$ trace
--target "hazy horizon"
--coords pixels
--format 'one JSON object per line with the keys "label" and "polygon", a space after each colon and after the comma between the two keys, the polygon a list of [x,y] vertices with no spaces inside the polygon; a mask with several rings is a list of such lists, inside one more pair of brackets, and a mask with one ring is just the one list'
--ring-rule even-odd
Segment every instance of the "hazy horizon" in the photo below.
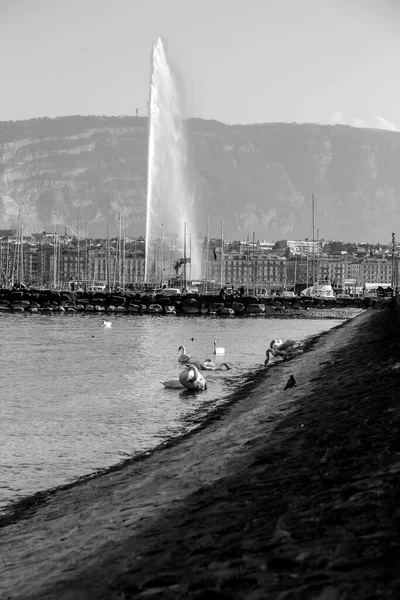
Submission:
{"label": "hazy horizon", "polygon": [[[357,129],[379,129],[383,131],[389,131],[393,133],[399,133],[400,131],[391,128],[368,125],[359,126],[346,123],[323,123],[315,121],[306,121],[302,122],[298,121],[269,121],[242,123],[227,123],[218,119],[198,117],[194,115],[195,116],[186,117],[183,121],[197,120],[210,121],[214,121],[223,125],[232,126],[241,126],[264,125],[279,124],[310,125],[341,127],[347,127]],[[76,113],[74,114],[56,115],[54,116],[42,115],[25,119],[4,120],[0,120],[0,123],[15,123],[32,121],[44,119],[52,120],[74,118],[74,117],[83,118],[88,118],[92,117],[97,118],[116,118],[120,119],[129,118],[139,118],[148,119],[148,115],[138,115],[137,117],[133,114],[126,114],[122,115],[114,114],[98,114],[94,113],[80,114]]]}
{"label": "hazy horizon", "polygon": [[289,123],[347,124],[352,126],[396,130],[400,127],[400,110],[397,100],[398,84],[395,76],[400,45],[396,27],[400,13],[400,6],[392,0],[287,0],[218,1],[154,0],[138,7],[128,0],[116,0],[111,4],[105,0],[44,0],[39,3],[28,0],[3,0],[0,5],[1,29],[0,48],[8,63],[2,74],[2,100],[1,121],[22,121],[34,118],[86,115],[134,116],[137,108],[140,116],[147,116],[149,89],[151,48],[156,38],[162,35],[185,92],[185,117],[219,121],[226,124]]}

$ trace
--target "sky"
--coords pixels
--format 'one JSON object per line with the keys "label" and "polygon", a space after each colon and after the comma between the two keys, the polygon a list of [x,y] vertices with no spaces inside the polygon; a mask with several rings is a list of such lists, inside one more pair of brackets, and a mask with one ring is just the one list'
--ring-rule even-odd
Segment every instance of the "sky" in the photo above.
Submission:
{"label": "sky", "polygon": [[3,60],[0,82],[0,121],[68,115],[135,115],[147,115],[152,45],[159,35],[164,39],[169,56],[179,74],[185,101],[185,117],[197,117],[230,123],[291,122],[336,123],[396,130],[400,128],[398,61],[400,54],[400,2],[396,0],[0,0],[0,54]]}

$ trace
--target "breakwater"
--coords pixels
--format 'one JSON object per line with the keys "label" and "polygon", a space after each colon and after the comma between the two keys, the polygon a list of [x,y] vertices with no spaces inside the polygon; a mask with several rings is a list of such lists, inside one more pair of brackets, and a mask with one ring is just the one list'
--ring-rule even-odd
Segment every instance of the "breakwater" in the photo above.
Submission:
{"label": "breakwater", "polygon": [[0,312],[14,312],[71,313],[82,312],[146,314],[213,315],[224,317],[244,316],[314,318],[347,318],[353,314],[355,309],[361,310],[376,306],[375,298],[346,298],[322,299],[294,297],[290,298],[277,296],[269,297],[245,296],[229,296],[190,294],[168,296],[157,294],[126,292],[111,293],[103,292],[76,292],[32,289],[20,290],[0,289]]}

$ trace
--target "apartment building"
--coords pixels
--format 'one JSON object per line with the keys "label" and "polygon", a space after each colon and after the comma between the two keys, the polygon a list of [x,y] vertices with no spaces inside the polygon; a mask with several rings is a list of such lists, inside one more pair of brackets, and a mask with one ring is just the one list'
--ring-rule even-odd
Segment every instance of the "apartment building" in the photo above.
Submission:
{"label": "apartment building", "polygon": [[[311,284],[314,280],[329,279],[334,287],[342,288],[345,281],[351,280],[362,286],[368,283],[392,283],[392,268],[394,263],[394,285],[400,281],[400,262],[398,257],[380,256],[355,257],[345,254],[332,255],[294,254],[289,258],[277,254],[268,243],[252,242],[227,242],[221,252],[221,240],[215,239],[208,246],[208,257],[205,245],[203,249],[201,277],[219,284],[237,287],[243,286],[260,290],[283,286],[292,287],[296,284]],[[145,240],[141,239],[118,244],[116,240],[112,240],[107,251],[106,240],[90,241],[87,245],[83,240],[78,250],[77,244],[66,240],[42,240],[37,244],[25,242],[21,254],[21,244],[8,237],[0,242],[0,284],[5,285],[17,281],[22,272],[24,282],[28,284],[63,287],[72,281],[89,282],[109,282],[113,286],[117,285],[142,284],[145,280]],[[171,279],[175,276],[174,261],[169,257],[164,263],[163,280]],[[178,276],[182,276],[182,270],[178,270]]]}

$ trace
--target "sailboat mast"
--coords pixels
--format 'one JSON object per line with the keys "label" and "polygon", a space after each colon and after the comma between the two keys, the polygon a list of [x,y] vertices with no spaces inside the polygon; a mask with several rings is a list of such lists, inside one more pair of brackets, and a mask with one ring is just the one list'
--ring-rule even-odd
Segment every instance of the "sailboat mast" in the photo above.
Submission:
{"label": "sailboat mast", "polygon": [[246,244],[246,251],[247,249],[246,258],[246,295],[248,295],[249,291],[249,235],[247,235]]}
{"label": "sailboat mast", "polygon": [[57,234],[57,249],[58,247],[57,254],[58,259],[57,268],[57,283],[59,290],[62,286],[61,277],[61,234]]}
{"label": "sailboat mast", "polygon": [[209,253],[210,233],[210,212],[208,212],[207,221],[207,232],[206,249],[206,253],[205,274],[206,287],[205,291],[207,292],[208,273],[209,259]]}
{"label": "sailboat mast", "polygon": [[9,240],[9,236],[7,236],[7,242],[6,261],[6,271],[7,285],[9,284],[10,280],[10,251]]}
{"label": "sailboat mast", "polygon": [[172,277],[173,259],[173,241],[171,238],[170,245],[170,260],[169,279],[169,285],[172,285]]}
{"label": "sailboat mast", "polygon": [[313,239],[312,256],[312,285],[314,285],[315,281],[315,201],[314,194],[312,194],[312,235]]}
{"label": "sailboat mast", "polygon": [[221,221],[221,265],[220,284],[221,289],[223,286],[223,282],[224,276],[223,278],[224,272],[224,234],[223,229],[224,223],[225,222]]}
{"label": "sailboat mast", "polygon": [[118,215],[118,287],[120,287],[122,282],[122,274],[121,270],[122,262],[122,248],[121,239],[122,235],[121,230],[121,212],[119,212]]}
{"label": "sailboat mast", "polygon": [[191,231],[189,234],[189,279],[191,283],[192,281],[192,250],[191,235]]}
{"label": "sailboat mast", "polygon": [[14,285],[15,280],[18,284],[19,280],[19,265],[20,247],[19,243],[20,239],[20,208],[18,215],[17,230],[16,237],[14,244],[13,269],[13,272],[12,285]]}
{"label": "sailboat mast", "polygon": [[163,241],[163,224],[161,224],[161,275],[160,279],[161,283],[161,289],[163,286],[163,280],[164,262]]}
{"label": "sailboat mast", "polygon": [[77,253],[78,271],[77,269],[78,277],[78,285],[80,285],[80,219],[78,216],[77,223],[77,235],[78,239],[77,244]]}
{"label": "sailboat mast", "polygon": [[56,239],[55,218],[55,213],[53,213],[53,288],[56,289],[57,266],[57,252]]}
{"label": "sailboat mast", "polygon": [[24,270],[23,249],[23,204],[22,206],[21,213],[20,234],[20,275],[19,282],[23,284],[24,278]]}
{"label": "sailboat mast", "polygon": [[125,269],[126,245],[126,240],[125,235],[122,241],[122,287],[125,292]]}
{"label": "sailboat mast", "polygon": [[183,267],[184,269],[184,273],[183,288],[185,292],[186,290],[186,282],[187,278],[186,267],[186,221],[184,224],[184,249],[183,247],[184,253],[184,263]]}
{"label": "sailboat mast", "polygon": [[86,270],[86,284],[85,288],[87,291],[87,288],[89,284],[89,251],[88,238],[89,236],[88,223],[86,220],[86,231],[85,242],[86,262],[86,267],[85,272]]}
{"label": "sailboat mast", "polygon": [[107,240],[106,251],[107,255],[106,259],[107,269],[107,288],[109,292],[110,290],[110,249],[109,228],[109,224],[107,221]]}
{"label": "sailboat mast", "polygon": [[255,292],[255,270],[254,266],[255,252],[255,232],[253,232],[252,241],[252,251],[251,270],[251,279],[253,290],[253,295]]}

